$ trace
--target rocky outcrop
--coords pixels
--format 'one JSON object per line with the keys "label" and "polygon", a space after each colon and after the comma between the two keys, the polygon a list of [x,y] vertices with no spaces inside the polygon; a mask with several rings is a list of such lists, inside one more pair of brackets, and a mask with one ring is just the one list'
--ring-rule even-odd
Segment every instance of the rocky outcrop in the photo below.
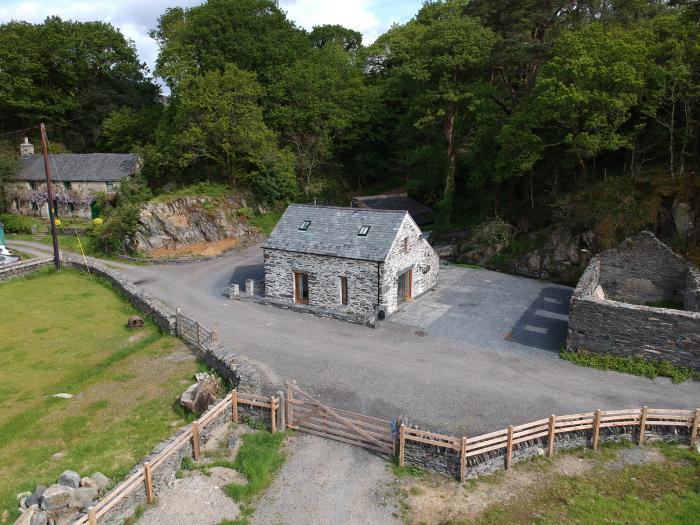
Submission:
{"label": "rocky outcrop", "polygon": [[139,227],[132,240],[132,249],[138,252],[147,253],[166,248],[177,248],[196,243],[218,241],[234,238],[242,238],[253,234],[257,231],[239,211],[247,206],[243,198],[237,197],[213,200],[206,197],[182,197],[166,203],[150,202],[144,205],[139,216]]}

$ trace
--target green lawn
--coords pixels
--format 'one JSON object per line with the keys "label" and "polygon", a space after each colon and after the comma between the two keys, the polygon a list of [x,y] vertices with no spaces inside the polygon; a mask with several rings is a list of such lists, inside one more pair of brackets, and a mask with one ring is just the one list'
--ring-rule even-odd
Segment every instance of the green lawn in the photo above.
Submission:
{"label": "green lawn", "polygon": [[[188,420],[175,402],[177,397],[191,382],[191,375],[200,368],[189,351],[177,339],[161,335],[151,322],[141,331],[131,332],[125,326],[128,317],[137,311],[106,283],[75,271],[63,270],[60,274],[48,273],[10,281],[0,285],[0,335],[0,367],[3,379],[0,385],[0,514],[7,509],[12,519],[17,516],[15,494],[33,489],[37,483],[51,484],[63,470],[70,468],[86,475],[98,470],[115,480],[122,477],[159,442]],[[57,393],[75,394],[71,400],[46,397]]]}

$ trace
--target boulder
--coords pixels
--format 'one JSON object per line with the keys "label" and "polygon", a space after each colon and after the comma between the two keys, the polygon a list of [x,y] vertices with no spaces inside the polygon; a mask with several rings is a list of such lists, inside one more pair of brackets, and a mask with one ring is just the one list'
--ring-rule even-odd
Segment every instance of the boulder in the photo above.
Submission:
{"label": "boulder", "polygon": [[189,387],[182,395],[180,399],[181,405],[188,410],[195,413],[200,414],[206,411],[211,405],[216,403],[221,386],[219,379],[206,373],[200,373],[195,376],[197,383]]}
{"label": "boulder", "polygon": [[674,224],[679,238],[684,239],[688,238],[688,233],[692,226],[692,207],[687,203],[681,202],[676,199],[673,203],[672,208],[672,215]]}
{"label": "boulder", "polygon": [[89,477],[96,483],[96,487],[98,491],[102,491],[104,489],[110,484],[111,480],[106,476],[100,472],[95,472]]}
{"label": "boulder", "polygon": [[80,488],[72,489],[70,496],[69,507],[75,509],[82,509],[86,507],[88,503],[97,498],[98,492],[97,488],[86,487]]}
{"label": "boulder", "polygon": [[71,498],[71,488],[64,485],[54,484],[47,488],[41,496],[41,504],[40,502],[41,509],[48,511],[53,511],[67,507]]}
{"label": "boulder", "polygon": [[63,509],[57,510],[49,513],[49,523],[52,523],[54,525],[70,525],[80,517],[80,512],[74,509],[70,508],[65,508]]}
{"label": "boulder", "polygon": [[46,489],[46,486],[39,485],[33,493],[25,500],[25,506],[30,507],[33,505],[40,505],[41,497]]}
{"label": "boulder", "polygon": [[92,478],[88,477],[83,477],[80,482],[80,487],[83,488],[93,488],[97,489],[97,483]]}
{"label": "boulder", "polygon": [[70,470],[66,470],[60,475],[58,479],[57,484],[62,485],[73,488],[78,488],[80,485],[81,476],[77,472]]}

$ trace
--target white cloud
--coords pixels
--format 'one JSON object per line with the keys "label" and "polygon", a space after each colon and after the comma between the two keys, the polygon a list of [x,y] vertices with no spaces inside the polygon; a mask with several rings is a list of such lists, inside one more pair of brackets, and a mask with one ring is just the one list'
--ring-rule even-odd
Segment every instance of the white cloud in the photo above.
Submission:
{"label": "white cloud", "polygon": [[337,2],[325,0],[289,0],[280,3],[281,7],[287,11],[288,17],[304,28],[310,30],[316,25],[337,24],[359,31],[363,33],[365,43],[371,43],[376,39],[385,27],[371,9],[372,2],[368,0],[361,0]]}

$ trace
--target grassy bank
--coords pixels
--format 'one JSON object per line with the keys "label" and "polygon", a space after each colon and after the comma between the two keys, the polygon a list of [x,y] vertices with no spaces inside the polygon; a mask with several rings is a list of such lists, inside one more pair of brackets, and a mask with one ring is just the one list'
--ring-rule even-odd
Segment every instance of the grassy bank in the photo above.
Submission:
{"label": "grassy bank", "polygon": [[[42,484],[51,484],[64,469],[71,469],[86,474],[99,470],[115,480],[122,477],[156,444],[185,422],[186,418],[174,403],[198,367],[191,354],[177,339],[161,335],[151,322],[139,332],[130,331],[125,327],[128,316],[137,312],[107,284],[78,272],[64,270],[59,274],[51,273],[11,281],[0,286],[0,303],[4,306],[0,322],[0,366],[4,372],[0,388],[0,512],[8,510],[11,518],[17,517],[15,494]],[[74,394],[70,400],[49,397],[58,393]]]}

